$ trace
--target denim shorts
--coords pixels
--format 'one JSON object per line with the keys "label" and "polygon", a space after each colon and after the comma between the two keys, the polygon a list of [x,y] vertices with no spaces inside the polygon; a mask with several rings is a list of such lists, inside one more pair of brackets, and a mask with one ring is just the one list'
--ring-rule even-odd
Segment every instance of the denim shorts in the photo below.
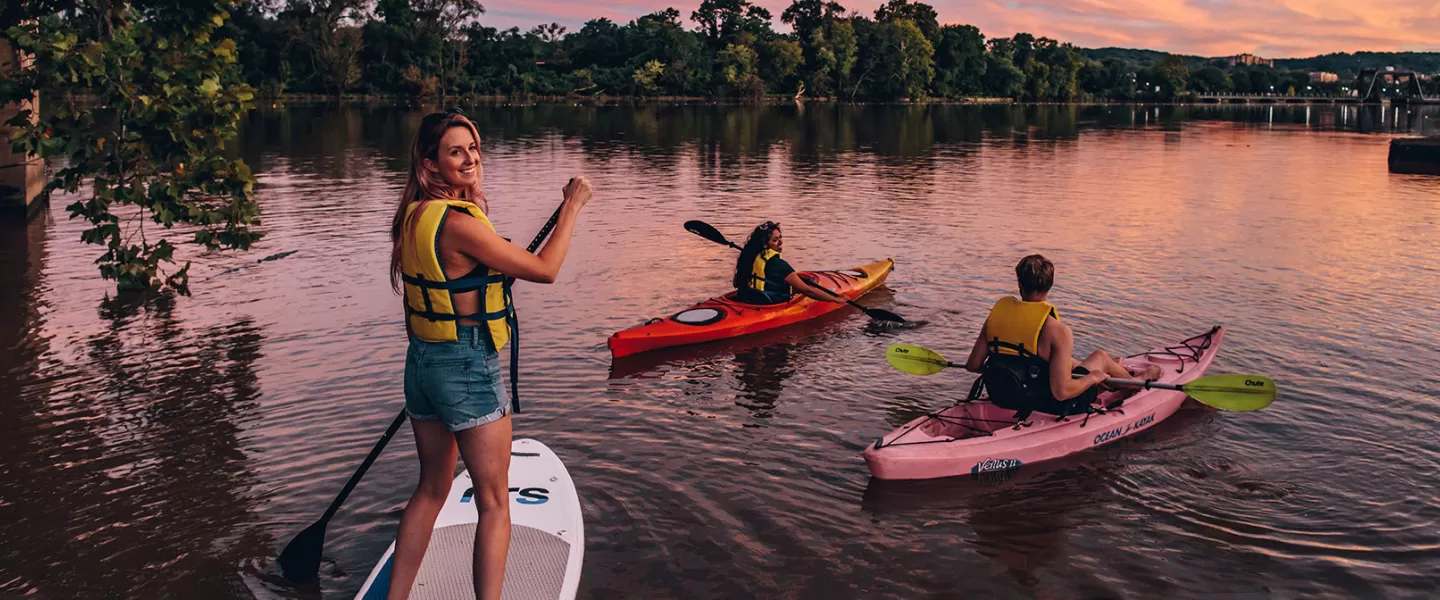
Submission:
{"label": "denim shorts", "polygon": [[405,410],[413,420],[440,420],[453,432],[488,424],[510,414],[511,404],[503,384],[498,353],[488,349],[488,326],[457,326],[457,342],[428,342],[411,336],[407,353],[404,380]]}

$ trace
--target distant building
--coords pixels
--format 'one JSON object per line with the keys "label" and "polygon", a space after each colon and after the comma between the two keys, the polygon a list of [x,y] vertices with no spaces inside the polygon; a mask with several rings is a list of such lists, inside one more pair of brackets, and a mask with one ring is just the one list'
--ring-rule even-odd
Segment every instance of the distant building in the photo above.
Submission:
{"label": "distant building", "polygon": [[1309,72],[1310,83],[1315,84],[1336,83],[1340,80],[1337,74],[1329,72]]}
{"label": "distant building", "polygon": [[1224,59],[1229,66],[1244,65],[1254,66],[1261,65],[1273,68],[1274,64],[1273,59],[1268,59],[1247,53],[1228,57]]}

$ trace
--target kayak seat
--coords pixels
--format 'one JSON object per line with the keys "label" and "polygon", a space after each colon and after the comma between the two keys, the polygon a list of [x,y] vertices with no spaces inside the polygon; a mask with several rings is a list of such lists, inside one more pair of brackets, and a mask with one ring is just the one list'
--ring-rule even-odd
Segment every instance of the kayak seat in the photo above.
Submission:
{"label": "kayak seat", "polygon": [[1099,391],[1092,388],[1074,398],[1063,401],[1056,400],[1051,393],[1048,371],[1049,363],[1022,349],[1019,354],[1005,354],[994,352],[988,353],[980,380],[972,391],[972,398],[978,398],[981,388],[991,402],[999,407],[1014,410],[1016,421],[1024,421],[1036,412],[1063,418],[1087,413]]}

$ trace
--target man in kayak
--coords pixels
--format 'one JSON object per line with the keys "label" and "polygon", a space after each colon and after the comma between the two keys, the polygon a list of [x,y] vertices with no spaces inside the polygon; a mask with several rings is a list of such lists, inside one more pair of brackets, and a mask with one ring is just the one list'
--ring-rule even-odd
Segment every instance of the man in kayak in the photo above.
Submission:
{"label": "man in kayak", "polygon": [[801,279],[796,271],[780,255],[783,244],[782,234],[778,223],[768,221],[754,230],[742,248],[733,278],[733,285],[738,289],[737,300],[749,304],[778,304],[789,302],[794,294],[799,293],[818,301],[840,303],[844,300]]}
{"label": "man in kayak", "polygon": [[997,301],[983,326],[965,366],[967,370],[981,374],[990,398],[996,405],[1017,410],[1017,419],[1024,419],[1031,411],[1060,415],[1083,413],[1096,398],[1098,385],[1108,377],[1156,379],[1163,375],[1160,366],[1152,365],[1142,373],[1131,373],[1114,356],[1097,349],[1081,362],[1072,358],[1074,342],[1072,329],[1059,320],[1057,308],[1046,301],[1054,280],[1054,265],[1040,254],[1024,257],[1016,267],[1020,297],[1007,296]]}

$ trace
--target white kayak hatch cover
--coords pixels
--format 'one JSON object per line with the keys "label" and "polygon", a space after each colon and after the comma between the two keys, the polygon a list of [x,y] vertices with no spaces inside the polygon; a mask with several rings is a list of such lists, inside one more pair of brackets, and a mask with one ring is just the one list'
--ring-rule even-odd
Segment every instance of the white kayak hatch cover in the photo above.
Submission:
{"label": "white kayak hatch cover", "polygon": [[674,315],[673,320],[682,324],[699,326],[704,325],[708,325],[719,321],[724,318],[724,313],[718,309],[712,308],[693,308]]}

